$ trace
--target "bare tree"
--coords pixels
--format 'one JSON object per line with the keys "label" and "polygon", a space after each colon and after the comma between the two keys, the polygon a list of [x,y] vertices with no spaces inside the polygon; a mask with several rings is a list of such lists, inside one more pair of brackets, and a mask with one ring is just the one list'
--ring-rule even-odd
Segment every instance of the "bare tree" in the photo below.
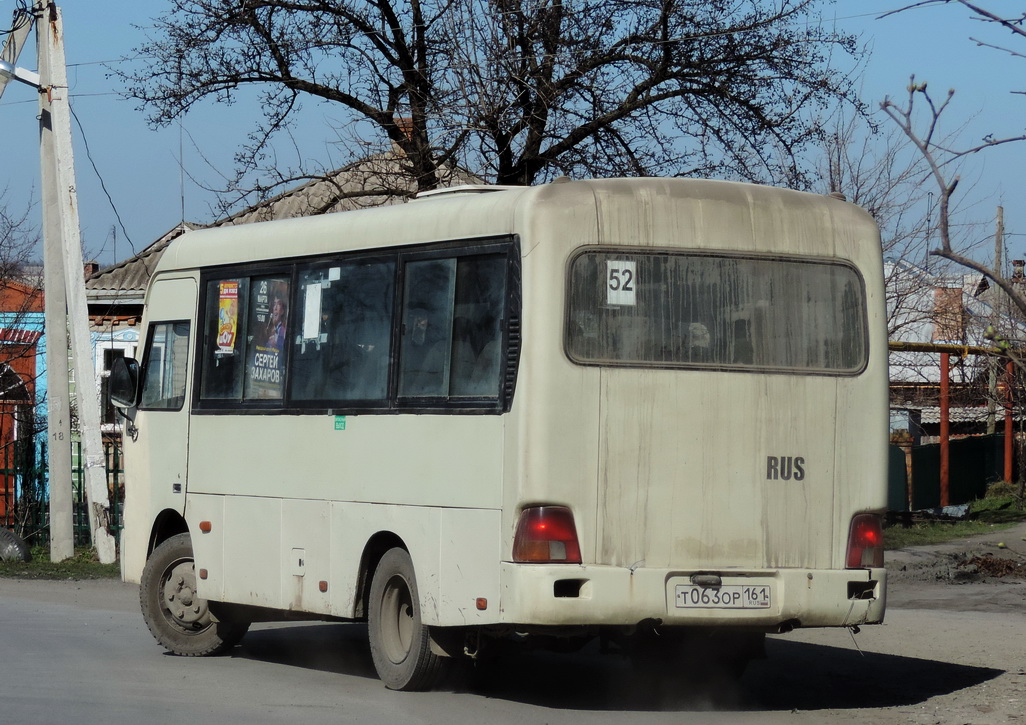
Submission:
{"label": "bare tree", "polygon": [[[17,213],[7,204],[7,192],[4,188],[0,193],[0,286],[12,280],[24,280],[32,275],[32,270],[28,268],[28,263],[37,252],[40,239],[38,232],[30,221],[31,207]],[[32,279],[33,283],[39,279]]]}
{"label": "bare tree", "polygon": [[888,324],[890,339],[901,339],[906,331],[914,332],[933,322],[932,277],[944,271],[928,264],[928,246],[931,232],[930,215],[922,212],[930,206],[931,192],[922,182],[927,170],[925,162],[900,130],[890,125],[880,126],[859,115],[842,113],[829,128],[824,131],[818,165],[818,190],[825,193],[841,193],[849,201],[863,208],[874,218],[880,229],[885,266]]}
{"label": "bare tree", "polygon": [[335,133],[362,152],[394,150],[418,190],[434,188],[447,165],[456,162],[492,181],[525,185],[557,175],[714,174],[754,179],[785,176],[793,184],[806,183],[797,158],[819,132],[817,113],[840,102],[858,105],[848,77],[836,68],[840,60],[852,66],[859,53],[855,38],[834,31],[816,15],[825,0],[452,0],[173,0],[171,11],[157,19],[151,42],[136,51],[147,60],[122,74],[128,96],[140,100],[155,125],[171,124],[203,100],[234,103],[247,88],[258,92],[265,114],[238,155],[237,188],[248,191],[242,180],[260,177],[264,186],[311,173],[307,169],[282,169],[271,140],[289,133],[304,101],[326,102],[340,114]]}
{"label": "bare tree", "polygon": [[[982,274],[1005,291],[1020,313],[1026,316],[1026,296],[998,270],[971,257],[955,245],[952,238],[952,202],[961,177],[955,171],[959,162],[984,150],[1010,143],[1026,140],[1026,135],[1001,138],[987,136],[978,144],[963,148],[955,148],[938,137],[942,116],[948,107],[956,91],[950,89],[941,103],[936,102],[928,90],[926,83],[916,83],[912,76],[904,104],[900,105],[888,98],[881,103],[881,108],[913,144],[925,162],[938,194],[938,215],[937,230],[939,246],[930,253]],[[925,121],[917,125],[917,98],[925,107]]]}
{"label": "bare tree", "polygon": [[817,3],[806,0],[778,2],[621,2],[580,3],[507,0],[458,0],[460,11],[449,15],[454,28],[447,42],[457,54],[458,97],[471,103],[463,108],[462,125],[472,129],[477,164],[500,183],[527,184],[552,175],[728,175],[754,180],[781,178],[794,185],[806,182],[797,161],[798,152],[819,136],[816,110],[853,98],[847,79],[830,69],[830,53],[856,54],[855,41],[812,21]]}

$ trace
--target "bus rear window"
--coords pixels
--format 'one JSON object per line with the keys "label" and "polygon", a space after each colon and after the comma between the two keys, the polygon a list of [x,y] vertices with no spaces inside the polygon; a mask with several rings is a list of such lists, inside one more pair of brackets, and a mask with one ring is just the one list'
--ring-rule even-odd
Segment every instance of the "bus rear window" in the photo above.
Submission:
{"label": "bus rear window", "polygon": [[734,255],[618,252],[586,252],[572,260],[569,279],[566,349],[570,359],[582,364],[661,367],[688,367],[855,374],[864,368],[867,358],[866,321],[864,287],[857,271],[843,263]]}

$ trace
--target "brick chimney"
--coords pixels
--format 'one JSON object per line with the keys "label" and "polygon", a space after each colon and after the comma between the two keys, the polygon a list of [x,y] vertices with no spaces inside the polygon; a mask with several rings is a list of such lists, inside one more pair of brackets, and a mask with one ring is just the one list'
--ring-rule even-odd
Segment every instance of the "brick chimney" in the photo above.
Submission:
{"label": "brick chimney", "polygon": [[[409,117],[395,117],[394,121],[397,127],[408,140],[412,139],[414,127],[413,126],[413,118]],[[404,153],[398,143],[393,142],[392,144],[393,152],[400,156]]]}
{"label": "brick chimney", "polygon": [[1024,267],[1026,267],[1026,260],[1012,260],[1012,268],[1013,266],[1011,281],[1016,284],[1026,284],[1026,271],[1024,271]]}

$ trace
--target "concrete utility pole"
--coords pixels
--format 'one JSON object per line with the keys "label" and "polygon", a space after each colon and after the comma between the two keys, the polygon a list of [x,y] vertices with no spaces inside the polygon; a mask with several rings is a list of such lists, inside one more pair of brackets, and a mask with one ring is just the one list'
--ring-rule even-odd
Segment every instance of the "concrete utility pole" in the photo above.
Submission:
{"label": "concrete utility pole", "polygon": [[[116,559],[115,542],[109,530],[109,500],[104,456],[100,431],[100,416],[86,302],[71,130],[71,121],[61,12],[55,3],[45,0],[37,0],[35,10],[37,14],[36,39],[41,75],[41,92],[39,98],[42,187],[44,191],[44,209],[54,209],[58,225],[44,228],[44,244],[46,249],[57,245],[59,252],[47,252],[45,262],[61,260],[76,383],[76,396],[82,445],[82,466],[93,543],[101,563],[113,563]],[[71,446],[68,439],[63,447]],[[65,377],[62,385],[69,385]]]}
{"label": "concrete utility pole", "polygon": [[[74,556],[73,490],[71,444],[71,410],[69,390],[68,323],[63,255],[61,247],[63,211],[57,193],[56,179],[52,177],[57,164],[54,145],[43,138],[52,136],[51,115],[44,107],[49,104],[46,86],[52,76],[49,54],[37,48],[38,67],[41,77],[39,101],[41,184],[43,217],[46,350],[48,421],[48,461],[51,523],[50,536],[52,562],[61,561]],[[46,23],[37,25],[37,43],[40,28],[45,27]]]}
{"label": "concrete utility pole", "polygon": [[[67,361],[67,347],[69,327],[75,373],[84,478],[93,543],[101,563],[113,563],[116,558],[115,542],[109,531],[109,502],[91,343],[89,334],[71,133],[71,122],[63,38],[63,28],[60,10],[51,0],[36,0],[31,15],[10,35],[0,56],[0,93],[10,78],[35,86],[39,92],[39,116],[46,304],[49,478],[51,501],[51,560],[59,561],[73,554],[71,518],[71,491],[70,384]],[[13,65],[34,21],[35,25],[39,75],[17,69]]]}
{"label": "concrete utility pole", "polygon": [[[64,560],[74,555],[72,465],[70,443],[70,406],[67,386],[59,381],[68,381],[67,322],[62,262],[58,245],[46,245],[44,249],[45,326],[46,334],[46,368],[49,384],[47,388],[49,497],[50,559],[55,562]],[[40,75],[19,69],[15,65],[34,25],[34,14],[14,16],[14,30],[8,36],[0,55],[0,62],[5,64],[0,75],[0,97],[12,78],[40,90]],[[49,238],[55,233],[47,230],[58,228],[57,206],[44,202],[43,217],[44,237]]]}

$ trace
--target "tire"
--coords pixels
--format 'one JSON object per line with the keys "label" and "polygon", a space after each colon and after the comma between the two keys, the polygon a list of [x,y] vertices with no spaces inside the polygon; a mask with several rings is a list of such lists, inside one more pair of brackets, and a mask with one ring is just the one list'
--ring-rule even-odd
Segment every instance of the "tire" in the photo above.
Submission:
{"label": "tire", "polygon": [[150,631],[157,641],[171,653],[183,656],[206,656],[222,653],[239,642],[248,629],[248,622],[234,622],[218,621],[211,615],[207,601],[196,596],[196,577],[190,535],[184,532],[170,538],[156,548],[147,561],[142,574],[140,588],[140,602],[143,616]]}
{"label": "tire", "polygon": [[11,530],[0,527],[0,560],[5,561],[13,561],[30,562],[32,558],[30,550],[25,541]]}
{"label": "tire", "polygon": [[448,659],[432,652],[428,627],[422,623],[418,593],[412,561],[408,553],[400,548],[392,548],[382,557],[374,573],[370,588],[368,612],[368,627],[371,653],[377,673],[387,687],[394,690],[415,691],[430,689],[438,680],[448,663]]}

